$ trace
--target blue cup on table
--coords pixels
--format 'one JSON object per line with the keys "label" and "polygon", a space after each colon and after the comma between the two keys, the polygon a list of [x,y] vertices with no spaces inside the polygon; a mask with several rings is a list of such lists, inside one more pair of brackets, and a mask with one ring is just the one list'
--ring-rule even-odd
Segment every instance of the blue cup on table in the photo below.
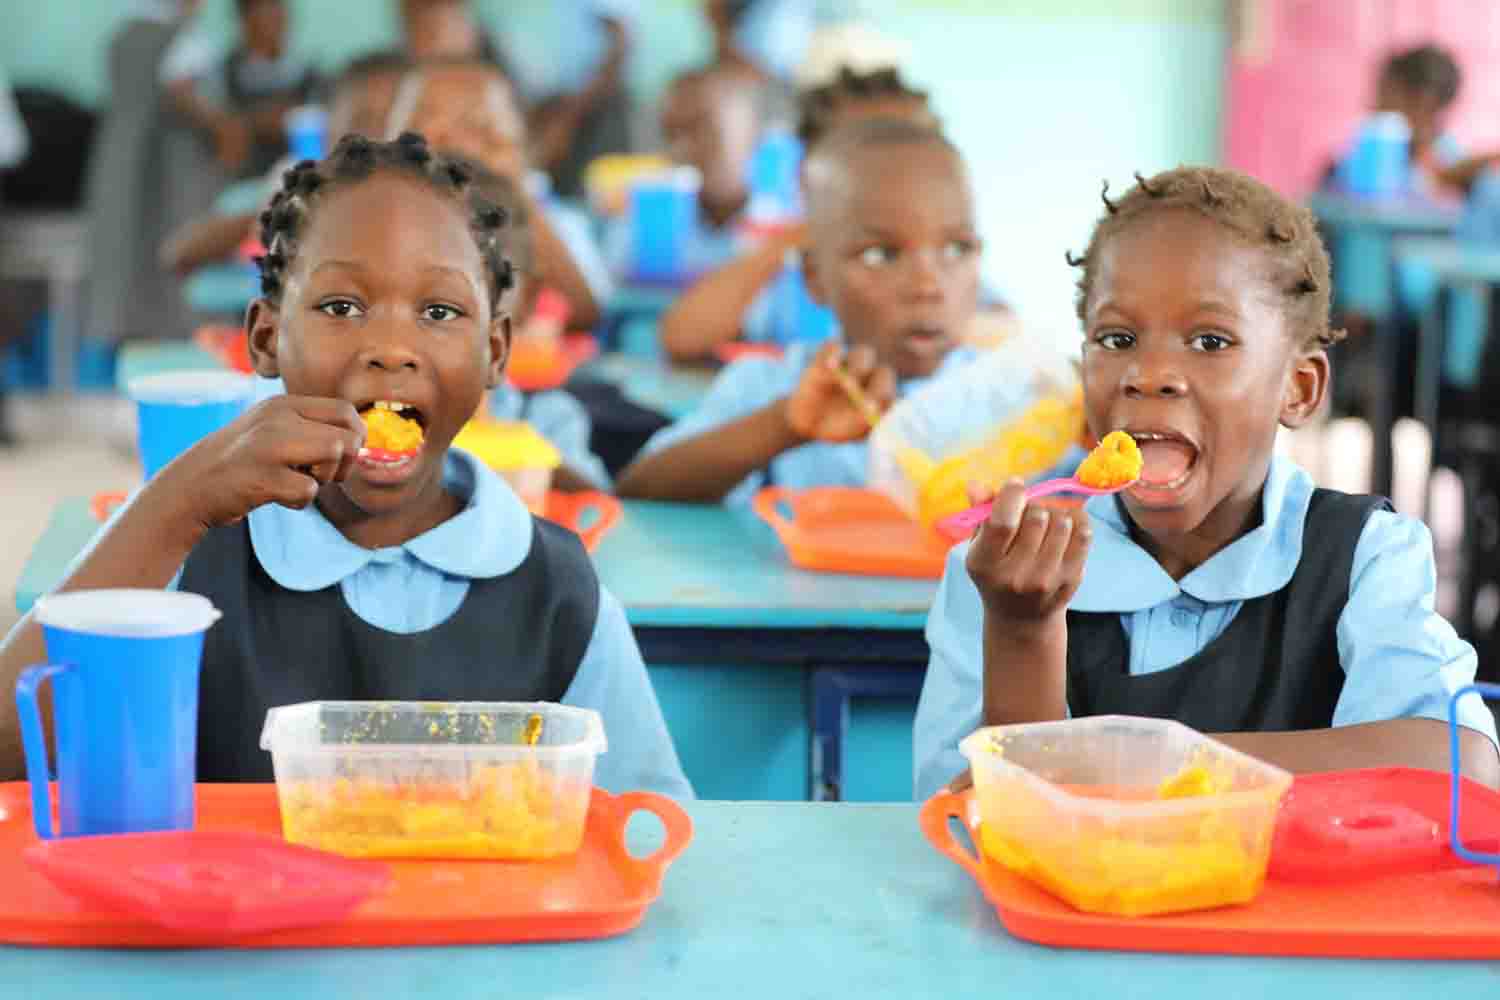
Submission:
{"label": "blue cup on table", "polygon": [[297,160],[320,160],[326,152],[327,113],[320,105],[302,105],[289,111],[284,119],[289,154]]}
{"label": "blue cup on table", "polygon": [[631,253],[631,270],[634,277],[649,281],[678,281],[688,276],[692,243],[697,224],[697,199],[700,183],[697,172],[691,168],[678,168],[641,178],[630,189],[628,213]]}
{"label": "blue cup on table", "polygon": [[[94,590],[42,597],[34,613],[42,628],[49,664],[24,669],[17,682],[16,694],[36,832],[42,839],[184,829],[193,827],[199,674],[205,632],[221,615],[206,598],[194,594],[153,590]],[[56,750],[58,823],[54,828],[49,792],[48,756],[36,697],[40,686],[50,680],[53,687],[53,713]]]}
{"label": "blue cup on table", "polygon": [[253,396],[253,376],[230,372],[206,371],[177,371],[131,379],[126,390],[136,404],[138,423],[138,443],[146,478],[150,479],[163,467],[202,438],[230,423],[245,411]]}

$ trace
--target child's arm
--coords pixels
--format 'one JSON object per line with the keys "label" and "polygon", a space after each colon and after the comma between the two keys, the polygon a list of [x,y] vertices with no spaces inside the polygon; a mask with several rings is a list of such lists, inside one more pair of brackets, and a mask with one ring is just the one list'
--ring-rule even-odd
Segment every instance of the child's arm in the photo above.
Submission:
{"label": "child's arm", "polygon": [[758,296],[780,274],[787,250],[799,246],[803,238],[802,226],[773,237],[746,255],[707,274],[693,284],[662,316],[658,330],[662,347],[673,360],[681,362],[697,361],[710,357],[718,345],[735,340],[742,330],[744,317]]}
{"label": "child's arm", "polygon": [[[1050,509],[1026,503],[1024,482],[1014,479],[1001,490],[966,559],[966,568],[983,602],[983,673],[982,724],[987,726],[1066,719],[1067,606],[1082,580],[1091,534],[1088,516],[1081,510]],[[975,492],[974,503],[988,499],[980,492]]]}
{"label": "child's arm", "polygon": [[[1402,718],[1337,727],[1325,730],[1218,734],[1216,738],[1246,753],[1295,773],[1375,767],[1403,766],[1442,771],[1450,770],[1448,725],[1430,718]],[[1472,729],[1460,728],[1460,748],[1464,775],[1492,787],[1500,786],[1500,757],[1488,736]]]}
{"label": "child's arm", "polygon": [[220,215],[212,214],[188,221],[171,233],[161,248],[160,259],[163,266],[178,274],[184,275],[206,264],[231,258],[249,233],[256,220],[255,214]]}
{"label": "child's arm", "polygon": [[859,440],[868,434],[869,426],[859,408],[849,399],[835,375],[835,368],[842,363],[877,407],[885,408],[895,396],[895,378],[891,370],[877,364],[873,351],[859,346],[845,354],[838,343],[829,343],[820,350],[789,397],[773,401],[741,417],[637,459],[621,473],[617,486],[620,496],[642,499],[718,503],[748,476],[764,468],[778,455],[815,440],[833,442]]}
{"label": "child's arm", "polygon": [[[271,502],[302,509],[314,501],[322,484],[345,479],[364,440],[364,427],[352,405],[344,401],[281,396],[266,400],[229,426],[200,442],[152,478],[62,582],[58,591],[126,587],[159,589],[168,585],[208,529],[240,520],[251,510]],[[24,616],[0,644],[0,690],[13,691],[21,670],[46,660],[42,633],[31,612]],[[22,776],[24,767],[14,698],[0,698],[0,781]]]}

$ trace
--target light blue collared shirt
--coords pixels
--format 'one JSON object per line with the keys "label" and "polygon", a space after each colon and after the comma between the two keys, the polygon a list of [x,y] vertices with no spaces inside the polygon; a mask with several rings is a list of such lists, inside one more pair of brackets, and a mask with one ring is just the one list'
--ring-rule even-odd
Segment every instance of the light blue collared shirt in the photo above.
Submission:
{"label": "light blue collared shirt", "polygon": [[[716,378],[697,410],[654,435],[645,446],[644,453],[653,453],[735,421],[791,394],[821,345],[792,344],[780,358],[743,358],[726,367]],[[813,442],[786,452],[771,461],[771,475],[775,485],[795,490],[824,486],[864,487],[868,479],[868,446],[866,441],[842,443]],[[747,505],[766,482],[765,472],[752,473],[726,495],[726,505]],[[940,378],[976,357],[968,348],[956,348],[944,360],[931,379]],[[904,395],[930,380],[916,378],[902,383],[898,390]]]}
{"label": "light blue collared shirt", "polygon": [[[465,453],[454,450],[446,456],[444,486],[466,505],[457,515],[401,545],[371,551],[350,541],[314,507],[299,511],[268,503],[247,516],[254,555],[271,578],[289,591],[312,592],[338,584],[349,609],[373,627],[406,635],[436,627],[457,611],[468,592],[470,580],[492,578],[513,571],[529,554],[533,526],[527,509],[502,478]],[[623,606],[601,583],[599,609],[587,649],[562,703],[597,710],[603,717],[609,748],[598,760],[594,783],[615,793],[641,788],[685,800],[694,795],[679,762]],[[88,548],[75,559],[74,567],[87,555]]]}
{"label": "light blue collared shirt", "polygon": [[[1244,601],[1277,592],[1291,580],[1301,556],[1304,521],[1314,484],[1309,476],[1288,459],[1274,458],[1263,495],[1263,521],[1177,582],[1130,537],[1126,520],[1112,496],[1095,498],[1086,505],[1095,529],[1082,583],[1069,606],[1074,611],[1119,613],[1130,644],[1129,673],[1139,675],[1171,668],[1201,651],[1227,628]],[[1430,534],[1422,522],[1386,511],[1375,511],[1365,525],[1353,557],[1348,602],[1337,624],[1337,640],[1345,681],[1332,721],[1335,727],[1414,716],[1446,721],[1450,695],[1475,679],[1476,653],[1435,610],[1436,571]],[[914,726],[915,791],[918,799],[928,797],[966,768],[957,743],[980,725],[983,672],[981,600],[964,566],[969,542],[954,548],[926,627],[931,656]],[[1462,724],[1496,740],[1495,718],[1477,698],[1460,702]]]}

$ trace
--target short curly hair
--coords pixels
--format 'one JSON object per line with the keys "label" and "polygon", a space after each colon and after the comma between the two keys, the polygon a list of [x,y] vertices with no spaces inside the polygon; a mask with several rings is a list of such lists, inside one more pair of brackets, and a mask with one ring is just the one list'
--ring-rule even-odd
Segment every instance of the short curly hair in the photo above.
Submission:
{"label": "short curly hair", "polygon": [[284,172],[282,186],[260,217],[260,238],[267,252],[256,260],[260,272],[262,297],[277,306],[285,289],[286,275],[298,251],[301,238],[320,200],[332,190],[364,181],[381,172],[397,172],[426,182],[436,191],[458,201],[469,212],[469,227],[484,261],[492,308],[498,308],[501,298],[514,284],[513,268],[504,240],[508,214],[477,190],[474,168],[463,160],[433,154],[421,135],[407,132],[392,142],[377,142],[357,134],[346,135],[323,161],[304,160]]}
{"label": "short curly hair", "polygon": [[1080,257],[1067,254],[1068,264],[1082,269],[1077,283],[1076,310],[1081,321],[1087,323],[1087,307],[1096,277],[1100,250],[1108,241],[1142,218],[1168,210],[1188,210],[1218,223],[1248,245],[1262,249],[1271,265],[1270,279],[1276,287],[1289,327],[1305,350],[1325,349],[1344,338],[1344,331],[1329,326],[1331,275],[1329,258],[1311,213],[1253,178],[1233,170],[1205,167],[1180,167],[1145,179],[1137,172],[1135,185],[1116,201],[1109,197],[1107,180],[1100,194],[1106,209],[1095,225],[1086,252]]}

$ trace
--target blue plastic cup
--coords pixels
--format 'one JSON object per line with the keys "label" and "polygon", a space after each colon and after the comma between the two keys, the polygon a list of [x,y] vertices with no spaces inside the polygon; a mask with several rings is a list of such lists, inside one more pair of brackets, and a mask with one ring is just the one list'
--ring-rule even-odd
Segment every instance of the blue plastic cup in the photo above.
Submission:
{"label": "blue plastic cup", "polygon": [[632,270],[636,277],[652,281],[673,281],[687,277],[692,238],[697,224],[697,197],[700,184],[697,173],[690,168],[680,168],[640,179],[630,189],[628,221],[631,236]]}
{"label": "blue plastic cup", "polygon": [[326,153],[327,112],[319,105],[302,105],[288,112],[285,119],[285,126],[288,149],[291,156],[298,160],[320,160]]}
{"label": "blue plastic cup", "polygon": [[253,376],[230,372],[202,371],[181,371],[141,377],[130,381],[127,392],[136,403],[138,423],[138,443],[146,478],[150,479],[164,466],[206,436],[230,423],[245,411],[253,395]]}
{"label": "blue plastic cup", "polygon": [[[43,839],[193,828],[199,677],[204,633],[221,615],[205,597],[181,592],[123,589],[86,591],[42,597],[35,612],[43,630],[49,664],[27,668],[17,681],[16,694],[36,832]],[[49,796],[48,755],[36,698],[39,687],[50,678],[53,685],[53,712],[57,770],[58,823],[55,831]]]}

